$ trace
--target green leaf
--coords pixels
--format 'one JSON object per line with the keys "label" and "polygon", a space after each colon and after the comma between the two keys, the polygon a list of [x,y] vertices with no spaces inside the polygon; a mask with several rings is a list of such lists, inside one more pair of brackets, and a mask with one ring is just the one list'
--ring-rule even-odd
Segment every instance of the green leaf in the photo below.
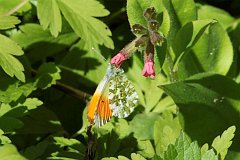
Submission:
{"label": "green leaf", "polygon": [[48,141],[43,141],[34,146],[27,147],[23,154],[26,158],[31,159],[35,159],[40,158],[40,156],[44,154],[48,146],[50,145]]}
{"label": "green leaf", "polygon": [[21,128],[24,124],[23,122],[13,117],[2,116],[1,118],[0,116],[0,128],[5,132],[12,132],[19,128]]}
{"label": "green leaf", "polygon": [[37,14],[40,21],[40,23],[43,27],[44,30],[48,28],[53,36],[57,37],[59,32],[61,32],[62,24],[60,11],[57,3],[56,0],[42,0],[38,2],[37,9]]}
{"label": "green leaf", "polygon": [[201,160],[218,160],[218,157],[213,150],[212,148],[211,150],[209,150],[204,154],[202,155]]}
{"label": "green leaf", "polygon": [[181,28],[176,35],[176,36],[173,41],[172,48],[177,59],[174,65],[175,65],[176,68],[179,62],[185,54],[187,54],[198,41],[199,39],[203,34],[207,28],[208,27],[216,21],[210,20],[196,20],[198,21],[193,21],[188,23]]}
{"label": "green leaf", "polygon": [[20,23],[21,22],[17,17],[13,16],[0,16],[0,29],[7,29],[15,27],[15,25]]}
{"label": "green leaf", "polygon": [[167,149],[170,144],[174,144],[176,140],[180,133],[181,127],[179,121],[177,117],[174,118],[172,114],[168,112],[163,112],[161,119],[155,122],[154,127],[154,141],[156,150],[156,154],[162,157],[163,157],[163,154]]}
{"label": "green leaf", "polygon": [[172,160],[176,159],[177,155],[178,155],[177,150],[176,150],[174,145],[173,144],[169,144],[171,145],[168,145],[168,147],[166,151],[164,153],[164,160]]}
{"label": "green leaf", "polygon": [[11,142],[11,140],[6,136],[4,134],[3,130],[0,129],[0,144],[2,145],[6,144],[10,144]]}
{"label": "green leaf", "polygon": [[205,31],[197,42],[192,48],[191,52],[185,56],[183,58],[180,63],[179,63],[177,72],[178,72],[179,79],[185,79],[185,78],[197,73],[204,72],[211,72],[220,73],[218,74],[226,75],[230,68],[233,61],[233,48],[230,39],[227,34],[225,30],[223,29],[219,23],[214,23]]}
{"label": "green leaf", "polygon": [[26,106],[28,110],[30,110],[34,109],[43,104],[44,103],[36,98],[27,98],[23,104],[21,104],[19,105]]}
{"label": "green leaf", "polygon": [[215,138],[212,144],[212,147],[216,150],[219,155],[220,153],[220,156],[221,160],[224,160],[227,153],[229,147],[231,146],[233,137],[234,137],[234,133],[236,129],[236,127],[234,126],[229,127],[226,131],[224,131],[222,135]]}
{"label": "green leaf", "polygon": [[[14,0],[8,1],[4,0],[0,0],[0,15],[4,15],[5,14],[18,5],[23,1],[21,0]],[[21,14],[30,10],[31,9],[31,5],[30,2],[26,2],[28,3],[25,3],[25,5],[18,9],[15,13],[17,14]]]}
{"label": "green leaf", "polygon": [[134,137],[135,137],[139,140],[144,140],[153,139],[154,131],[154,125],[155,121],[157,121],[160,117],[160,115],[156,113],[149,113],[147,114],[140,114],[136,115],[130,123],[130,127],[132,132],[134,133]]}
{"label": "green leaf", "polygon": [[[199,74],[187,79],[187,80],[160,86],[166,93],[172,97],[175,102],[179,107],[180,113],[182,114],[183,118],[184,129],[192,139],[196,139],[200,145],[206,143],[211,143],[216,136],[223,132],[224,129],[229,126],[235,124],[233,125],[239,126],[240,122],[239,115],[240,117],[240,103],[239,98],[240,86],[232,80],[226,77],[220,75],[210,74]],[[237,146],[238,141],[236,138],[235,142]],[[239,130],[236,131],[239,133]],[[211,128],[211,130],[208,129]]]}
{"label": "green leaf", "polygon": [[140,24],[144,26],[147,26],[147,23],[145,19],[144,18],[143,14],[144,10],[150,7],[155,7],[154,3],[156,2],[153,2],[157,0],[147,0],[149,1],[141,0],[128,0],[127,3],[127,9],[128,19],[131,27],[135,24]]}
{"label": "green leaf", "polygon": [[109,48],[113,49],[114,47],[113,42],[109,36],[111,36],[111,32],[105,24],[101,21],[95,18],[96,17],[100,17],[107,16],[109,13],[98,1],[94,0],[82,0],[78,1],[72,0],[60,0],[62,1],[57,1],[60,9],[62,13],[73,29],[78,35],[92,47],[96,44],[104,45]]}
{"label": "green leaf", "polygon": [[[60,150],[61,151],[52,157],[62,157],[64,159],[70,158],[75,159],[83,159],[85,155],[85,146],[81,144],[78,140],[74,139],[69,139],[62,137],[54,137],[55,143],[56,145],[61,146],[59,147],[64,149]],[[62,148],[65,147],[66,149]]]}
{"label": "green leaf", "polygon": [[23,55],[23,51],[22,50],[17,44],[17,43],[8,38],[7,37],[0,34],[0,64],[3,69],[8,75],[12,77],[15,76],[20,80],[23,82],[25,82],[25,77],[24,72],[23,74],[24,69],[22,65],[19,61],[19,60],[14,57],[14,55],[17,56]]}
{"label": "green leaf", "polygon": [[198,18],[199,20],[208,19],[214,19],[218,21],[223,27],[225,29],[230,26],[232,22],[233,23],[235,19],[227,12],[226,11],[219,8],[216,8],[216,7],[205,4],[203,5],[197,4],[197,8]]}
{"label": "green leaf", "polygon": [[[69,48],[78,38],[78,36],[69,29],[65,23],[64,31],[56,38],[54,38],[48,30],[44,31],[42,27],[38,24],[34,24],[30,23],[24,25],[20,26],[20,30],[11,37],[14,41],[15,41],[28,52],[28,59],[29,57],[31,63],[35,63],[36,62],[44,59],[44,61],[46,57],[52,56],[58,54],[64,50],[65,53],[66,48]],[[44,52],[42,52],[42,48],[44,48]]]}
{"label": "green leaf", "polygon": [[146,160],[144,157],[139,154],[133,153],[131,155],[131,159],[134,160]]}
{"label": "green leaf", "polygon": [[[105,74],[108,64],[101,56],[94,52],[93,51],[88,44],[88,43],[83,40],[80,40],[77,44],[73,46],[68,54],[64,57],[59,66],[63,72],[63,77],[65,76],[64,75],[70,72],[72,74],[76,74],[81,77],[81,81],[80,83],[90,87],[95,86],[100,82]],[[100,52],[100,48],[96,47],[97,52]],[[69,78],[66,80],[69,81]]]}
{"label": "green leaf", "polygon": [[205,143],[201,148],[201,155],[203,155],[208,151],[209,147],[207,143]]}
{"label": "green leaf", "polygon": [[2,160],[26,160],[26,158],[25,158],[19,154],[15,146],[10,144],[5,144],[7,145],[0,146],[0,156]]}
{"label": "green leaf", "polygon": [[56,81],[60,79],[61,79],[60,73],[60,69],[53,63],[43,63],[45,64],[41,65],[38,71],[37,76],[37,86],[40,88],[45,89],[49,87],[52,87],[50,86],[56,84]]}
{"label": "green leaf", "polygon": [[138,141],[138,149],[141,151],[136,152],[146,158],[152,158],[155,154],[154,148],[150,140],[140,141],[142,140]]}

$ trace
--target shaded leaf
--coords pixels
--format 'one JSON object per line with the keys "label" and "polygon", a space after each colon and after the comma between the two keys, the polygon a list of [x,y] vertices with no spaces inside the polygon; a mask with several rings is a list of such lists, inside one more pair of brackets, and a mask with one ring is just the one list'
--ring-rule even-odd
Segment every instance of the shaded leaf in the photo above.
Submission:
{"label": "shaded leaf", "polygon": [[44,154],[48,146],[49,144],[50,146],[49,142],[45,141],[43,141],[34,146],[27,147],[23,154],[26,158],[31,159],[37,159],[42,155]]}
{"label": "shaded leaf", "polygon": [[[34,63],[40,60],[42,60],[49,56],[51,56],[59,53],[67,48],[75,42],[78,38],[78,36],[68,27],[65,23],[65,27],[62,29],[67,28],[56,38],[54,38],[48,30],[44,31],[42,27],[38,24],[28,23],[27,24],[20,26],[20,30],[11,37],[11,38],[15,41],[29,53],[27,55],[30,60],[31,63]],[[44,47],[44,53],[42,50]]]}
{"label": "shaded leaf", "polygon": [[[208,74],[199,74],[192,77],[185,81],[178,82],[166,85],[162,85],[161,88],[165,90],[167,94],[171,96],[175,102],[179,107],[179,109],[184,118],[184,126],[185,130],[191,138],[196,139],[199,144],[209,143],[213,141],[214,138],[225,130],[225,128],[233,124],[237,126],[239,125],[239,109],[240,103],[239,98],[240,86],[229,78],[220,75]],[[237,140],[234,142],[237,144]],[[236,131],[239,133],[239,130]],[[208,129],[211,128],[211,130]]]}
{"label": "shaded leaf", "polygon": [[53,63],[44,63],[44,64],[40,66],[39,70],[38,70],[36,78],[37,78],[37,86],[40,88],[45,89],[51,86],[52,85],[56,84],[56,81],[60,79],[61,79],[60,73],[60,69]]}

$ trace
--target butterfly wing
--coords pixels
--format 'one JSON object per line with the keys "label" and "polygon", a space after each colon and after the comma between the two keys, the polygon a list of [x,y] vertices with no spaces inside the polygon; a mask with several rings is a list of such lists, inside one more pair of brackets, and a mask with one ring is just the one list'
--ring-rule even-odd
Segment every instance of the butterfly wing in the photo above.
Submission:
{"label": "butterfly wing", "polygon": [[128,79],[124,73],[125,72],[121,69],[115,69],[117,70],[115,74],[116,75],[112,77],[109,82],[109,95],[108,95],[110,103],[110,107],[112,112],[112,115],[119,118],[124,118],[128,116],[134,109],[138,100],[138,96],[133,85]]}
{"label": "butterfly wing", "polygon": [[108,94],[108,85],[109,81],[112,77],[114,73],[111,65],[109,65],[109,66],[106,73],[104,77],[99,84],[89,104],[88,109],[88,119],[91,124],[95,124],[98,128],[99,127],[103,125],[109,121],[112,115],[112,114],[109,103]]}

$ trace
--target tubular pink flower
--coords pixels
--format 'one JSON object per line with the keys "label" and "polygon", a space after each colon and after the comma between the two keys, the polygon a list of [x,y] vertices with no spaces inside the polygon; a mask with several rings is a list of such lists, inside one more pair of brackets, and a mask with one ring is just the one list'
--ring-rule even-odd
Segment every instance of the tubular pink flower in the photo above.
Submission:
{"label": "tubular pink flower", "polygon": [[118,53],[118,54],[114,56],[111,60],[111,64],[114,64],[118,67],[120,67],[123,61],[126,60],[126,55],[121,52]]}
{"label": "tubular pink flower", "polygon": [[150,60],[151,61],[146,61],[144,65],[144,67],[142,71],[142,75],[146,77],[149,77],[153,79],[155,76],[154,66],[154,62]]}

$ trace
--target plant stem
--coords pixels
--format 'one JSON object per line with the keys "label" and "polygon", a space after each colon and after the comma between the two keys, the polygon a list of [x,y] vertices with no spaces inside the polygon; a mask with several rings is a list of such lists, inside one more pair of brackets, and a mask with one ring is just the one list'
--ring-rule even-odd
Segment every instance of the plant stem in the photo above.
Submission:
{"label": "plant stem", "polygon": [[174,65],[170,55],[168,54],[170,53],[166,53],[166,58],[168,65],[169,69],[170,73],[169,71],[170,81],[172,82],[176,82],[177,80],[176,71],[174,69]]}
{"label": "plant stem", "polygon": [[57,81],[55,86],[52,86],[55,88],[69,94],[70,95],[75,97],[81,99],[85,100],[91,96],[91,95],[82,91],[77,89],[65,84],[58,81]]}
{"label": "plant stem", "polygon": [[121,8],[121,9],[115,12],[109,16],[103,19],[104,22],[108,24],[108,23],[123,13],[126,12],[126,8]]}
{"label": "plant stem", "polygon": [[[54,84],[53,87],[70,95],[79,99],[85,100],[89,98],[90,96],[91,98],[91,95],[87,93],[72,87],[73,86],[70,86],[61,82],[57,81],[55,86]],[[31,72],[34,76],[38,73],[37,72],[35,69],[31,68]]]}
{"label": "plant stem", "polygon": [[4,16],[9,16],[15,13],[16,12],[26,4],[27,4],[28,0],[22,0],[22,2],[21,2],[16,6],[10,10],[6,13],[5,12]]}

